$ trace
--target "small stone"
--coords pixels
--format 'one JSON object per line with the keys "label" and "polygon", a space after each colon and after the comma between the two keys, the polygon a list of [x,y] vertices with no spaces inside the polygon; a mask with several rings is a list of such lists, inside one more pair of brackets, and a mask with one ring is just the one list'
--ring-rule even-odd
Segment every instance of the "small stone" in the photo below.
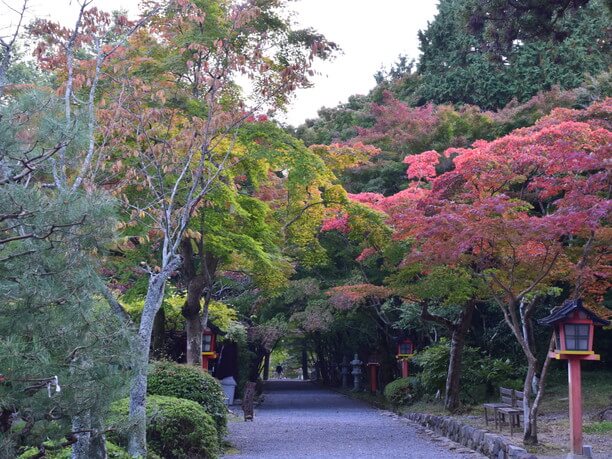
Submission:
{"label": "small stone", "polygon": [[508,457],[511,459],[517,459],[521,457],[522,455],[527,454],[527,451],[522,448],[512,445],[508,445],[507,449],[508,453]]}

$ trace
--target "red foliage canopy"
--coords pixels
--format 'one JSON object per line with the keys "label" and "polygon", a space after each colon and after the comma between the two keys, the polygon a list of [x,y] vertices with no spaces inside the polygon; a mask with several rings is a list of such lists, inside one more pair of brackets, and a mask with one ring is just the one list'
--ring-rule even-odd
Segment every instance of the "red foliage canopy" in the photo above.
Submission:
{"label": "red foliage canopy", "polygon": [[481,274],[485,274],[498,294],[516,299],[550,279],[561,278],[575,282],[579,289],[597,285],[598,297],[609,287],[609,273],[603,267],[608,251],[610,233],[605,226],[612,208],[612,202],[609,198],[612,134],[612,98],[583,110],[557,109],[532,127],[520,129],[493,141],[478,141],[470,148],[450,148],[444,154],[453,160],[454,169],[436,176],[434,169],[440,156],[432,150],[406,158],[409,178],[416,179],[407,190],[390,197],[367,193],[349,196],[355,200],[387,213],[397,239],[412,238],[416,243],[406,261],[417,261],[427,265],[447,264],[467,266]]}

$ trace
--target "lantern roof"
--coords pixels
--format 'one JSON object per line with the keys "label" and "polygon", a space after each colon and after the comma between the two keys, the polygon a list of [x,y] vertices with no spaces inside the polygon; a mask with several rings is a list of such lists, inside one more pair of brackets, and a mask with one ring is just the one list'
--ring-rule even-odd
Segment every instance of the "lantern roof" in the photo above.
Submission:
{"label": "lantern roof", "polygon": [[581,299],[575,300],[567,300],[560,306],[553,308],[550,315],[536,321],[541,325],[552,325],[567,318],[572,313],[576,311],[582,312],[588,316],[595,324],[605,326],[610,324],[610,322],[600,317],[593,312],[583,306],[583,303]]}
{"label": "lantern roof", "polygon": [[226,334],[223,330],[217,326],[209,319],[207,325],[208,326],[203,329],[203,332],[211,331],[213,334],[222,336]]}

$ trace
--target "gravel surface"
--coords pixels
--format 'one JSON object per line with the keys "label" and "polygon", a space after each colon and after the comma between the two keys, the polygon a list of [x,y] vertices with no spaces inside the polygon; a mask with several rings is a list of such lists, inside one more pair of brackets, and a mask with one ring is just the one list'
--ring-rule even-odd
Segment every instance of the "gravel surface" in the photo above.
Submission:
{"label": "gravel surface", "polygon": [[[298,381],[270,381],[266,386],[264,403],[255,410],[255,422],[231,422],[229,426],[229,440],[239,453],[223,456],[229,458],[263,458],[267,459],[290,458],[408,458],[421,459],[482,458],[482,456],[445,439],[426,435],[420,428],[385,411],[375,409],[363,403],[306,382]],[[241,410],[233,410],[242,416]]]}

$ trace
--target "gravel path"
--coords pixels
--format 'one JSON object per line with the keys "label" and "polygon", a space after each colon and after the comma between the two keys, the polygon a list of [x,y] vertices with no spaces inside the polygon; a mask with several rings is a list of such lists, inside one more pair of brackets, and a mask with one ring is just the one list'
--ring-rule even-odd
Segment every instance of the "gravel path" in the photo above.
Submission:
{"label": "gravel path", "polygon": [[254,422],[231,422],[229,426],[229,440],[239,452],[225,457],[246,459],[315,458],[384,458],[445,459],[484,457],[465,449],[454,445],[454,451],[448,450],[448,442],[441,439],[428,437],[411,423],[334,392],[320,388],[308,382],[296,381],[275,381],[267,383],[264,403],[256,409]]}

